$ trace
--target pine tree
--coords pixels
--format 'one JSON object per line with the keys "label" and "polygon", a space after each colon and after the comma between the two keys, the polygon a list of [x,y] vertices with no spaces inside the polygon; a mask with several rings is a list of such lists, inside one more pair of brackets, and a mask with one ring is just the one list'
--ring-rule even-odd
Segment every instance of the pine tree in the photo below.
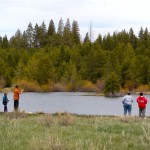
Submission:
{"label": "pine tree", "polygon": [[66,44],[68,46],[72,46],[72,40],[71,27],[69,18],[68,18],[64,28],[63,39],[64,44]]}
{"label": "pine tree", "polygon": [[16,48],[19,49],[23,47],[22,42],[22,34],[20,30],[18,29],[15,34],[15,36],[13,36],[10,40],[10,44],[11,46]]}
{"label": "pine tree", "polygon": [[145,45],[145,48],[149,48],[150,46],[149,47],[150,43],[150,37],[149,32],[147,27],[146,26],[143,36],[143,45]]}
{"label": "pine tree", "polygon": [[56,34],[55,27],[53,20],[51,18],[49,25],[47,35],[50,36],[54,36],[52,35]]}
{"label": "pine tree", "polygon": [[62,37],[63,36],[64,28],[64,24],[62,18],[59,20],[58,27],[57,34],[61,36]]}
{"label": "pine tree", "polygon": [[115,96],[115,92],[118,92],[120,88],[119,80],[117,75],[113,72],[111,72],[109,76],[108,76],[106,80],[104,89],[105,95],[109,94],[110,93],[113,95],[111,96]]}
{"label": "pine tree", "polygon": [[74,20],[72,24],[72,32],[73,40],[74,44],[80,44],[80,38],[79,27],[77,21]]}
{"label": "pine tree", "polygon": [[144,31],[142,27],[141,26],[139,33],[138,34],[139,40],[143,39],[143,37]]}
{"label": "pine tree", "polygon": [[0,35],[0,48],[2,48],[2,44],[3,40],[2,42],[2,37]]}
{"label": "pine tree", "polygon": [[9,47],[9,42],[7,38],[7,35],[4,36],[2,42],[3,40],[2,44],[2,48],[4,48],[4,49]]}
{"label": "pine tree", "polygon": [[33,37],[34,41],[34,47],[38,47],[39,48],[45,46],[46,42],[46,36],[47,32],[45,23],[43,22],[45,21],[43,21],[41,26],[38,26],[38,24],[36,24],[33,31],[34,31],[33,35],[34,39]]}
{"label": "pine tree", "polygon": [[85,42],[83,43],[90,43],[90,40],[88,32],[87,32],[83,41]]}
{"label": "pine tree", "polygon": [[102,35],[100,33],[95,41],[95,44],[102,45]]}
{"label": "pine tree", "polygon": [[32,23],[30,22],[26,31],[27,37],[28,46],[29,48],[33,48],[34,44],[34,30],[32,26]]}
{"label": "pine tree", "polygon": [[44,22],[44,20],[39,28],[39,30],[40,34],[39,32],[40,36],[40,43],[41,47],[44,47],[46,44],[46,37],[47,31],[46,26]]}
{"label": "pine tree", "polygon": [[33,36],[34,42],[34,47],[40,47],[40,35],[39,30],[40,30],[38,25],[37,22],[34,28]]}
{"label": "pine tree", "polygon": [[27,36],[27,34],[24,30],[22,37],[22,47],[27,49],[28,45]]}
{"label": "pine tree", "polygon": [[130,28],[129,33],[129,39],[131,44],[134,49],[137,48],[137,39],[132,28]]}

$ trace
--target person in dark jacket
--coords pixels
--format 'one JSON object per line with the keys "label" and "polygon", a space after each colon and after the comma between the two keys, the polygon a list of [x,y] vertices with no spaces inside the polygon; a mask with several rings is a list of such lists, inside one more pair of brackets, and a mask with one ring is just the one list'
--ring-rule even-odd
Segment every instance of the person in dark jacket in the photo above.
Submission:
{"label": "person in dark jacket", "polygon": [[4,111],[4,112],[8,112],[7,104],[9,100],[8,101],[7,94],[5,91],[3,98]]}
{"label": "person in dark jacket", "polygon": [[139,109],[139,116],[141,117],[145,117],[146,107],[146,105],[148,101],[143,95],[143,93],[141,92],[137,99],[137,101]]}

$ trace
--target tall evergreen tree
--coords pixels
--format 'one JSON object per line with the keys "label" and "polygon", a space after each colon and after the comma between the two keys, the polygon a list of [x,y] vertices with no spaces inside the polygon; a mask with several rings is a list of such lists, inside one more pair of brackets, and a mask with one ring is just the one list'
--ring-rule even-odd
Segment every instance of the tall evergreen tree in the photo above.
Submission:
{"label": "tall evergreen tree", "polygon": [[130,28],[129,33],[129,39],[131,44],[134,49],[137,48],[137,39],[132,28]]}
{"label": "tall evergreen tree", "polygon": [[[53,20],[50,20],[50,21],[47,34],[47,45],[51,45],[55,46],[59,43],[58,40],[59,42],[59,38],[56,34],[55,27]],[[57,38],[58,38],[58,39],[57,40]]]}
{"label": "tall evergreen tree", "polygon": [[72,32],[73,40],[74,44],[80,44],[80,38],[79,27],[77,21],[74,20],[72,24]]}
{"label": "tall evergreen tree", "polygon": [[117,34],[117,40],[119,43],[123,43],[126,44],[130,42],[128,32],[127,33],[125,29],[123,30]]}
{"label": "tall evergreen tree", "polygon": [[32,26],[32,25],[31,21],[28,26],[26,31],[27,37],[28,46],[29,48],[33,48],[34,44],[34,30]]}
{"label": "tall evergreen tree", "polygon": [[64,24],[62,18],[59,20],[58,27],[57,34],[61,36],[62,37],[63,36],[64,28]]}
{"label": "tall evergreen tree", "polygon": [[33,36],[34,42],[34,47],[40,47],[40,35],[39,31],[40,33],[39,29],[40,30],[38,25],[37,22],[34,28]]}
{"label": "tall evergreen tree", "polygon": [[147,27],[146,26],[143,36],[143,45],[145,45],[145,48],[149,48],[150,46],[149,47],[150,43],[150,37],[149,32]]}
{"label": "tall evergreen tree", "polygon": [[13,47],[14,47],[18,49],[23,48],[22,41],[22,34],[20,30],[18,29],[15,34],[15,36],[11,37],[10,41],[10,45]]}
{"label": "tall evergreen tree", "polygon": [[144,32],[143,27],[141,27],[139,33],[138,34],[139,40],[143,39],[143,36]]}
{"label": "tall evergreen tree", "polygon": [[108,34],[104,36],[102,46],[105,50],[113,50],[115,46],[112,36],[111,36],[109,32]]}
{"label": "tall evergreen tree", "polygon": [[90,43],[90,38],[88,32],[87,32],[83,41],[85,42],[83,43]]}
{"label": "tall evergreen tree", "polygon": [[102,35],[100,34],[98,34],[98,36],[96,40],[95,41],[96,44],[102,45]]}
{"label": "tall evergreen tree", "polygon": [[35,25],[34,30],[34,35],[33,33],[34,39],[34,47],[38,47],[39,48],[45,46],[46,42],[46,36],[47,32],[45,22],[44,24],[44,20],[41,25],[42,26],[38,26],[38,24]]}
{"label": "tall evergreen tree", "polygon": [[55,27],[53,20],[51,18],[49,25],[47,35],[50,36],[54,36],[52,35],[56,34]]}
{"label": "tall evergreen tree", "polygon": [[26,48],[27,50],[28,45],[27,34],[24,30],[22,37],[22,44],[23,48]]}
{"label": "tall evergreen tree", "polygon": [[46,44],[46,37],[47,31],[46,26],[44,22],[44,20],[39,28],[39,32],[40,36],[39,34],[40,38],[40,43],[41,47],[44,47]]}
{"label": "tall evergreen tree", "polygon": [[64,28],[63,39],[64,44],[66,44],[68,46],[72,46],[72,40],[71,27],[69,17],[67,20]]}
{"label": "tall evergreen tree", "polygon": [[108,76],[106,80],[104,89],[105,95],[109,94],[110,93],[113,95],[111,96],[116,96],[114,95],[116,91],[117,93],[120,89],[120,86],[118,76],[113,72],[111,72],[109,76]]}
{"label": "tall evergreen tree", "polygon": [[4,47],[4,49],[9,47],[9,42],[6,34],[5,37],[4,35],[2,42],[3,40],[2,47],[3,49]]}
{"label": "tall evergreen tree", "polygon": [[0,48],[2,48],[2,42],[3,44],[2,38],[0,35]]}

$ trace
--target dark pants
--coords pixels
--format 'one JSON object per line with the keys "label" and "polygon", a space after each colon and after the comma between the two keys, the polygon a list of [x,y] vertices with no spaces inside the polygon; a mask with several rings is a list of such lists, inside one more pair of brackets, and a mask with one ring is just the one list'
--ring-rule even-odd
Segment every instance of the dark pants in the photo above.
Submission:
{"label": "dark pants", "polygon": [[4,112],[8,112],[7,104],[5,104],[4,107]]}
{"label": "dark pants", "polygon": [[139,108],[139,116],[141,117],[145,117],[146,108]]}
{"label": "dark pants", "polygon": [[126,104],[124,104],[124,115],[127,115],[127,111],[129,116],[131,115],[131,113],[132,105]]}
{"label": "dark pants", "polygon": [[14,109],[15,111],[18,110],[19,104],[19,100],[14,100]]}

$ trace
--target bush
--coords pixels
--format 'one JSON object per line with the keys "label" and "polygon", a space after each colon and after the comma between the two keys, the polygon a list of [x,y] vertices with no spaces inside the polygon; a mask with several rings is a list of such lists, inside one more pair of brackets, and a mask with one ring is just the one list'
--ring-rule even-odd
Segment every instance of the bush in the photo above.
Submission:
{"label": "bush", "polygon": [[62,92],[66,91],[66,89],[64,85],[60,83],[54,83],[53,86],[53,91],[56,92]]}
{"label": "bush", "polygon": [[20,80],[19,79],[16,83],[18,86],[19,84],[21,88],[26,92],[41,92],[41,89],[38,83],[34,81]]}
{"label": "bush", "polygon": [[61,115],[59,114],[58,118],[59,116],[59,124],[65,126],[73,125],[75,121],[75,117],[72,115],[68,113],[61,113]]}
{"label": "bush", "polygon": [[149,92],[150,88],[150,86],[148,85],[141,85],[137,87],[135,91],[138,92],[142,92],[140,91],[145,92]]}
{"label": "bush", "polygon": [[98,90],[95,84],[94,85],[91,81],[85,80],[81,82],[81,88],[80,86],[79,91],[86,92],[94,92],[98,91]]}
{"label": "bush", "polygon": [[98,79],[96,83],[97,88],[99,92],[103,92],[104,90],[105,81],[104,80],[100,80]]}
{"label": "bush", "polygon": [[38,117],[37,122],[38,123],[42,125],[48,126],[48,127],[52,126],[54,122],[52,116],[49,114],[45,114],[42,116]]}

